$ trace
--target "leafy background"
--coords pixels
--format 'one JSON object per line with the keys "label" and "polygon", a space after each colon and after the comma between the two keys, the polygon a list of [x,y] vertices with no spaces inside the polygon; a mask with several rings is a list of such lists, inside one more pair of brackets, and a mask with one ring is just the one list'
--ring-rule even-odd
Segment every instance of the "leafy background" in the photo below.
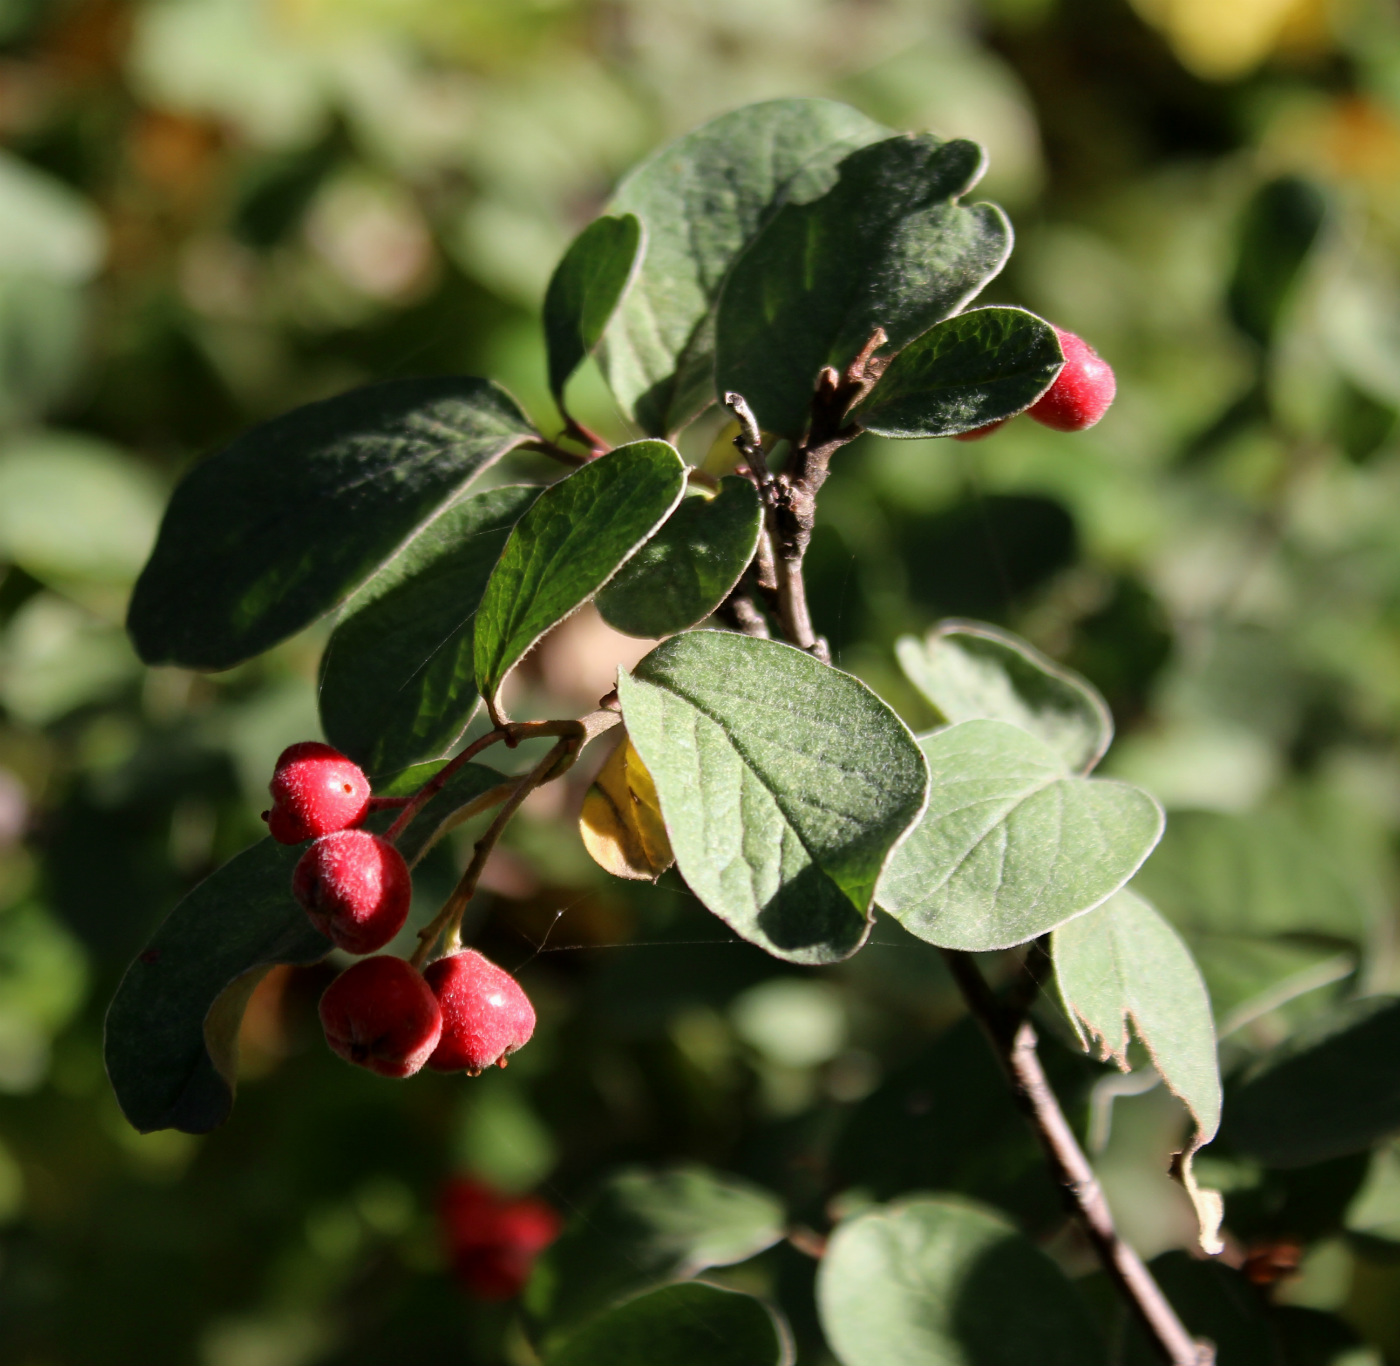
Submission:
{"label": "leafy background", "polygon": [[[1079,1276],[1090,1267],[1060,1229],[1056,1201],[934,954],[882,917],[869,948],[838,968],[792,969],[734,941],[669,880],[637,892],[591,867],[573,828],[587,772],[534,798],[492,868],[473,932],[484,951],[520,975],[540,1008],[540,1032],[507,1073],[474,1083],[429,1075],[395,1087],[341,1065],[321,1047],[313,1011],[328,968],[279,970],[253,998],[236,1117],[215,1135],[134,1134],[101,1075],[101,1018],[123,966],[181,893],[256,836],[267,774],[282,745],[315,732],[315,667],[329,624],[223,675],[140,669],[119,624],[176,473],[254,421],[366,380],[459,371],[498,377],[549,430],[552,410],[537,313],[552,264],[632,162],[663,139],[748,99],[831,94],[890,124],[978,138],[992,154],[985,189],[1012,213],[1018,248],[986,301],[1025,305],[1090,338],[1118,369],[1120,398],[1100,427],[1071,438],[1019,421],[981,443],[864,441],[839,455],[808,564],[817,620],[838,657],[923,727],[932,715],[894,667],[893,641],[948,614],[1001,622],[1089,676],[1112,704],[1119,735],[1100,772],[1142,783],[1178,814],[1139,882],[1204,964],[1229,1068],[1242,1068],[1349,993],[1400,988],[1393,910],[1400,811],[1400,441],[1400,22],[1384,0],[850,0],[161,0],[6,0],[0,7],[0,1343],[6,1361],[293,1366],[401,1359],[526,1360],[509,1309],[470,1300],[450,1281],[434,1217],[440,1182],[465,1171],[571,1208],[613,1163],[699,1160],[769,1185],[801,1221],[916,1191],[955,1192],[1002,1206]],[[1278,1134],[1266,1074],[1198,1170],[1225,1191],[1234,1262],[1286,1235],[1304,1241],[1301,1275],[1264,1296],[1222,1267],[1203,1278],[1184,1258],[1191,1213],[1162,1171],[1191,1121],[1163,1087],[1136,1095],[1070,1052],[1047,1058],[1129,1235],[1235,1361],[1400,1361],[1400,1164],[1389,1145],[1300,1168],[1251,1149],[1250,1131]],[[517,715],[585,710],[644,649],[583,613],[534,654],[518,688]],[[721,1278],[775,1295],[793,1321],[803,1362],[827,1360],[814,1326],[812,1261],[781,1243]],[[569,388],[579,418],[616,439],[625,434],[589,366]],[[454,854],[446,847],[422,871],[425,894],[449,883]],[[1305,1311],[1336,1312],[1373,1346],[1353,1352],[1346,1334]]]}

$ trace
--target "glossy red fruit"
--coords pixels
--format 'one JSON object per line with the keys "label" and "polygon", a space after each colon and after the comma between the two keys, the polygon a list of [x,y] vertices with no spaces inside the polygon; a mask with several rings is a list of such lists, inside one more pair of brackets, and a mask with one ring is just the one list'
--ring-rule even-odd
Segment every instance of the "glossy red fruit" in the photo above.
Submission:
{"label": "glossy red fruit", "polygon": [[1084,430],[1099,421],[1115,398],[1116,381],[1111,367],[1086,343],[1077,335],[1055,328],[1065,359],[1065,364],[1051,387],[1028,411],[1034,419],[1053,429],[1070,432]]}
{"label": "glossy red fruit", "polygon": [[369,780],[359,766],[330,746],[310,740],[289,746],[279,757],[269,786],[274,805],[265,815],[271,835],[281,843],[297,843],[358,825],[368,809],[371,792]]}
{"label": "glossy red fruit", "polygon": [[442,1017],[437,1002],[422,975],[406,961],[389,955],[362,959],[340,974],[330,985],[320,1000],[319,1013],[329,1047],[348,1061],[387,1077],[403,1078],[418,1072],[438,1044],[442,1028]]}
{"label": "glossy red fruit", "polygon": [[430,963],[424,974],[441,1008],[443,1020],[442,1040],[427,1062],[431,1068],[441,1071],[466,1070],[474,1076],[493,1064],[505,1065],[505,1058],[529,1041],[537,1021],[531,1003],[513,977],[473,950],[465,950]]}
{"label": "glossy red fruit", "polygon": [[968,442],[981,439],[991,434],[1004,425],[1009,419],[1001,419],[977,428],[954,434],[954,439],[959,441]]}
{"label": "glossy red fruit", "polygon": [[369,954],[386,945],[401,929],[407,917],[412,895],[411,875],[402,856],[394,846],[377,835],[361,830],[344,830],[318,838],[302,856],[293,872],[292,887],[296,899],[306,910],[313,925],[339,947],[353,954]]}
{"label": "glossy red fruit", "polygon": [[516,1296],[525,1285],[537,1256],[558,1236],[563,1222],[555,1209],[535,1197],[507,1198],[483,1183],[467,1178],[453,1178],[444,1183],[439,1200],[439,1214],[449,1257],[455,1276],[465,1289],[483,1299],[506,1299]]}

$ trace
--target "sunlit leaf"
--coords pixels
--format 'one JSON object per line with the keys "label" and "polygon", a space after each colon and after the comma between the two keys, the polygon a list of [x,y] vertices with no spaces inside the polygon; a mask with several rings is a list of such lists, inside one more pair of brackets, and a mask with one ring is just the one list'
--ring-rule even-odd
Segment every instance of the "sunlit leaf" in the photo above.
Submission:
{"label": "sunlit leaf", "polygon": [[612,753],[585,795],[579,822],[580,835],[591,857],[607,871],[624,878],[655,881],[674,861],[653,782],[630,740],[625,738]]}

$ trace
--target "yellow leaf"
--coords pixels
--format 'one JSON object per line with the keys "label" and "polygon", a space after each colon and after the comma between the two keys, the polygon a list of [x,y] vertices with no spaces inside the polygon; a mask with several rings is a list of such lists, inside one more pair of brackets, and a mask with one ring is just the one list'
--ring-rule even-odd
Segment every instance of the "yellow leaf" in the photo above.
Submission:
{"label": "yellow leaf", "polygon": [[580,834],[589,853],[600,866],[617,876],[655,881],[672,863],[673,857],[652,780],[629,738],[613,751],[586,795],[580,818]]}

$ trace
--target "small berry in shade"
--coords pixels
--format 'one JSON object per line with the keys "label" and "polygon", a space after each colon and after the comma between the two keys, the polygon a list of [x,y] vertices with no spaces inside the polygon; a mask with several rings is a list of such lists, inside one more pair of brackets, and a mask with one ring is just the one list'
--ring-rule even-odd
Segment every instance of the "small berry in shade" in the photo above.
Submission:
{"label": "small berry in shade", "polygon": [[438,1001],[443,1017],[442,1038],[427,1064],[438,1071],[464,1070],[475,1076],[493,1064],[505,1067],[507,1056],[525,1044],[533,1034],[536,1018],[531,1002],[512,976],[473,950],[465,950],[430,963],[424,975]]}
{"label": "small berry in shade", "polygon": [[368,809],[371,791],[369,781],[359,766],[327,744],[310,741],[291,745],[279,756],[269,788],[274,802],[270,810],[263,814],[274,840],[291,845],[357,825]]}
{"label": "small berry in shade", "polygon": [[991,434],[1004,425],[1009,419],[1004,418],[964,432],[954,434],[954,439],[960,441],[967,442],[979,440]]}
{"label": "small berry in shade", "polygon": [[1066,362],[1055,381],[1046,392],[1028,411],[1034,419],[1056,430],[1071,432],[1083,430],[1099,422],[1116,395],[1116,381],[1111,367],[1086,343],[1077,335],[1055,328]]}
{"label": "small berry in shade", "polygon": [[407,918],[412,894],[411,876],[403,857],[394,846],[376,834],[361,830],[343,830],[317,839],[302,856],[293,872],[292,887],[296,899],[306,910],[313,925],[339,947],[354,955],[371,953],[385,946],[398,932]]}
{"label": "small berry in shade", "polygon": [[437,1002],[422,975],[406,961],[389,955],[363,959],[342,972],[329,986],[320,1000],[319,1012],[328,1045],[343,1058],[386,1077],[403,1078],[418,1072],[439,1042],[443,1020]]}
{"label": "small berry in shade", "polygon": [[439,1213],[449,1258],[456,1278],[465,1289],[482,1299],[508,1299],[518,1294],[525,1285],[537,1256],[557,1237],[563,1224],[559,1214],[549,1205],[534,1197],[510,1198],[471,1178],[451,1178],[443,1184],[439,1199]]}

